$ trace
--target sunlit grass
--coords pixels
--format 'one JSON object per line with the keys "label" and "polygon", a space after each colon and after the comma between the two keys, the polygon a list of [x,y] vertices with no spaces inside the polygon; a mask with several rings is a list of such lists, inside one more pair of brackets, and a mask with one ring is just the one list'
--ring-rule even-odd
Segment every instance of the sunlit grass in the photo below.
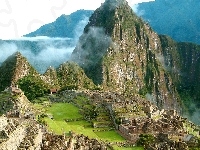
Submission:
{"label": "sunlit grass", "polygon": [[64,121],[66,119],[75,119],[84,117],[80,114],[79,113],[79,109],[73,105],[69,103],[55,103],[50,106],[52,107],[49,107],[45,110],[47,110],[46,113],[52,114],[55,121]]}
{"label": "sunlit grass", "polygon": [[[45,117],[44,120],[46,122],[48,130],[56,134],[60,135],[69,133],[71,131],[77,134],[82,134],[89,137],[89,138],[93,138],[106,142],[113,142],[114,147],[115,145],[116,150],[121,150],[126,149],[124,150],[128,150],[131,148],[117,147],[114,142],[123,142],[127,141],[114,130],[108,130],[111,128],[94,128],[92,127],[92,123],[87,121],[83,119],[76,121],[74,121],[66,122],[65,119],[79,119],[84,117],[79,113],[79,108],[70,103],[54,103],[50,105],[52,106],[51,107],[43,105],[38,104],[34,106],[38,108],[39,109],[45,109],[45,114],[50,114],[53,116],[53,120],[49,117]],[[105,131],[100,131],[102,130],[107,130]],[[140,149],[139,149],[137,150],[142,150]]]}
{"label": "sunlit grass", "polygon": [[114,147],[113,145],[114,150],[144,150],[144,148],[142,147],[136,147],[138,146],[134,147],[119,147],[115,145]]}
{"label": "sunlit grass", "polygon": [[126,140],[115,131],[113,130],[110,131],[101,131],[95,132],[98,137],[103,140],[109,140],[111,142],[121,142]]}

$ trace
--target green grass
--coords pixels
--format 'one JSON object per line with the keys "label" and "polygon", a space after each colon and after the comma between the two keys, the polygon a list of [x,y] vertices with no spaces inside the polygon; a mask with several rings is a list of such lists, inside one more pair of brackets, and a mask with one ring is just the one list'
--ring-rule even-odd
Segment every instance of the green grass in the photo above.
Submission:
{"label": "green grass", "polygon": [[111,142],[116,142],[121,141],[119,142],[124,141],[125,141],[123,137],[119,135],[116,131],[112,130],[110,131],[103,131],[95,132],[97,136],[101,139],[110,141]]}
{"label": "green grass", "polygon": [[49,118],[45,118],[46,123],[47,122],[49,130],[52,130],[54,133],[59,134],[63,134],[63,132],[69,133],[67,132],[72,131],[78,134],[84,134],[84,135],[89,137],[92,138],[98,138],[98,136],[93,132],[93,128],[91,127],[84,127],[84,125],[88,124],[85,120],[85,122],[82,121],[80,125],[79,123],[75,121],[73,125],[73,122],[67,123],[64,121],[58,121],[52,120]]}
{"label": "green grass", "polygon": [[144,150],[144,148],[142,147],[123,147],[113,146],[114,150]]}
{"label": "green grass", "polygon": [[54,120],[59,121],[64,121],[64,119],[71,119],[82,118],[82,115],[78,113],[79,109],[73,105],[69,103],[55,103],[50,106],[52,107],[48,107],[46,113],[48,114],[52,114],[54,119]]}
{"label": "green grass", "polygon": [[79,121],[67,122],[68,125],[78,125],[87,126],[91,126],[92,127],[91,123],[88,122],[84,120],[81,120]]}
{"label": "green grass", "polygon": [[[69,133],[69,131],[72,131],[76,133],[77,134],[82,134],[89,137],[89,138],[93,138],[107,142],[124,142],[127,141],[114,130],[106,131],[97,131],[98,129],[100,130],[105,128],[100,128],[96,129],[92,127],[92,123],[88,122],[84,120],[77,121],[65,122],[64,118],[65,119],[73,119],[80,118],[84,117],[80,114],[79,115],[79,110],[77,107],[70,103],[54,103],[50,106],[52,107],[45,107],[45,113],[47,114],[51,114],[53,115],[53,119],[46,117],[44,119],[47,124],[48,130],[53,132],[53,133],[61,135],[61,134],[65,133]],[[41,108],[45,106],[43,105],[40,106],[38,103],[37,105],[34,105],[38,108]],[[118,146],[118,149],[122,150],[125,148],[119,148]],[[126,148],[125,150],[130,150]],[[110,128],[106,128],[104,129],[108,129]]]}

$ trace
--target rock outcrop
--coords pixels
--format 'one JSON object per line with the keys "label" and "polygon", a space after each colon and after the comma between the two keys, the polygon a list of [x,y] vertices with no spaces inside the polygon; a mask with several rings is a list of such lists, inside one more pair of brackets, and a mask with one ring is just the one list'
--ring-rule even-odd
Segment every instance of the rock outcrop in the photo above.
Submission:
{"label": "rock outcrop", "polygon": [[131,8],[125,0],[106,0],[104,4],[96,10],[89,20],[90,21],[84,30],[83,34],[80,38],[78,43],[72,55],[72,59],[80,65],[84,70],[89,78],[93,79],[94,83],[102,85],[105,90],[115,90],[128,96],[132,95],[135,96],[139,94],[140,97],[144,97],[149,96],[151,100],[155,102],[159,108],[171,108],[179,110],[180,106],[178,93],[170,75],[162,64],[162,60],[160,60],[160,55],[162,59],[162,48],[160,38],[151,28],[151,27],[134,14]]}
{"label": "rock outcrop", "polygon": [[91,79],[88,78],[85,74],[82,68],[79,67],[76,63],[72,62],[68,62],[61,64],[57,69],[57,75],[59,84],[61,88],[68,89],[80,89],[82,88],[87,89],[91,89],[95,88],[95,86]]}
{"label": "rock outcrop", "polygon": [[15,85],[18,80],[26,76],[30,75],[35,76],[39,76],[39,75],[35,69],[30,65],[26,58],[21,55],[21,53],[17,52],[16,52],[5,60],[0,67],[0,91],[4,90],[5,88],[10,86],[11,85]]}

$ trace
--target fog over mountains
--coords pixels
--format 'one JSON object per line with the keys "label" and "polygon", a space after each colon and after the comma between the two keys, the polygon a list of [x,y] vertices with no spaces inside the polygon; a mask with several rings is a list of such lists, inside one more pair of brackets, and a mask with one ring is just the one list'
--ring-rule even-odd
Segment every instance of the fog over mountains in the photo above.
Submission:
{"label": "fog over mountains", "polygon": [[[24,35],[24,37],[19,39],[0,41],[0,64],[10,55],[17,51],[21,52],[40,73],[44,73],[46,69],[50,66],[56,67],[63,62],[68,60],[79,38],[82,33],[85,26],[88,22],[89,18],[94,11],[88,10],[79,10],[69,15],[62,15],[55,20],[54,22],[44,25],[37,30],[31,33]],[[200,2],[196,0],[189,1],[185,0],[184,1],[176,0],[167,1],[165,0],[156,0],[156,1],[140,3],[133,8],[137,15],[142,17],[146,21],[150,24],[153,29],[160,34],[165,34],[170,36],[177,41],[184,41],[189,42],[200,43],[200,31],[198,27],[199,21],[200,20],[198,15],[199,10],[198,7]]]}
{"label": "fog over mountains", "polygon": [[25,56],[28,60],[36,69],[39,73],[44,73],[49,66],[58,67],[62,63],[68,60],[77,42],[79,37],[82,33],[85,26],[88,22],[88,20],[93,11],[85,10],[79,10],[69,15],[62,15],[53,22],[45,25],[40,28],[34,32],[28,34],[23,37],[18,39],[6,40],[0,40],[0,64],[9,56],[13,54],[14,52],[18,51]]}
{"label": "fog over mountains", "polygon": [[50,66],[52,66],[56,67],[62,63],[63,62],[67,61],[71,54],[74,48],[74,41],[68,38],[53,38],[37,37],[35,38],[24,38],[17,40],[11,40],[1,41],[0,44],[0,50],[2,55],[0,55],[0,64],[9,56],[15,52],[18,51],[26,57],[29,61],[36,69],[38,71],[41,73],[44,73],[46,69]]}

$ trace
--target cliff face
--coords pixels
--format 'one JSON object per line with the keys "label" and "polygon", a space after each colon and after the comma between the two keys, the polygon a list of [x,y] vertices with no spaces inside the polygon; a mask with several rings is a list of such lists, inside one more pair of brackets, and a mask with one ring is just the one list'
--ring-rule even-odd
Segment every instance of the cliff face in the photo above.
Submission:
{"label": "cliff face", "polygon": [[169,73],[173,80],[174,85],[177,89],[181,99],[183,106],[184,113],[193,118],[191,118],[194,122],[199,123],[199,118],[196,116],[199,116],[200,110],[200,104],[199,106],[200,98],[199,100],[200,94],[199,90],[200,88],[200,76],[199,78],[200,70],[200,59],[199,61],[200,55],[200,46],[190,43],[176,42],[171,39],[168,37],[160,35],[160,38],[162,49],[161,53],[163,57],[163,64]]}
{"label": "cliff face", "polygon": [[56,69],[52,68],[54,67],[49,67],[46,71],[41,77],[43,81],[44,81],[52,88],[58,88],[59,90],[60,86],[58,82],[58,79]]}
{"label": "cliff face", "polygon": [[199,9],[200,1],[196,0],[156,0],[154,1],[146,2],[138,4],[137,10],[137,14],[139,15],[150,24],[153,29],[160,34],[164,34],[169,35],[174,39],[177,41],[188,42],[192,42],[200,44],[200,31],[199,27],[200,23],[199,15],[200,11]]}
{"label": "cliff face", "polygon": [[146,97],[156,103],[161,108],[170,108],[179,109],[179,97],[176,88],[173,84],[171,76],[162,65],[162,49],[159,36],[145,23],[133,13],[132,9],[130,8],[125,0],[107,0],[101,7],[96,10],[89,20],[90,21],[84,30],[84,34],[80,38],[79,42],[72,55],[72,59],[78,63],[85,71],[88,76],[97,84],[102,84],[105,90],[114,90],[129,96],[131,95],[137,97]]}
{"label": "cliff face", "polygon": [[33,100],[37,97],[39,97],[43,96],[48,93],[49,89],[64,89],[62,90],[69,89],[92,89],[96,88],[96,87],[92,81],[85,74],[82,68],[81,68],[76,64],[72,62],[68,62],[61,64],[56,70],[52,67],[49,68],[44,74],[40,75],[29,63],[26,58],[22,56],[19,52],[17,52],[12,55],[5,61],[3,63],[0,68],[0,91],[3,91],[6,87],[19,85],[19,87],[23,90],[24,94],[28,97],[29,100]]}

